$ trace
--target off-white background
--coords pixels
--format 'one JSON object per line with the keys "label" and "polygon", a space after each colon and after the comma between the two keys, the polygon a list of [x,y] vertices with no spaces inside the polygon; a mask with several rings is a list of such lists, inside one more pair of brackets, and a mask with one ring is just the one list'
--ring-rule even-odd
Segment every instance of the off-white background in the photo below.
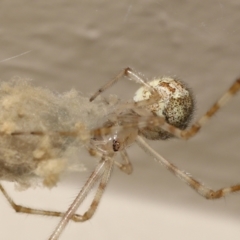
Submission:
{"label": "off-white background", "polygon": [[[165,75],[177,76],[185,81],[194,92],[197,104],[195,119],[202,115],[216,99],[228,88],[236,77],[240,75],[240,2],[236,0],[182,1],[153,0],[93,1],[54,0],[48,1],[11,1],[5,0],[0,2],[0,79],[6,81],[15,76],[19,76],[33,79],[35,85],[47,87],[52,90],[61,92],[75,88],[86,94],[94,91],[126,66],[130,66],[150,77]],[[122,240],[137,239],[183,239],[187,240],[198,239],[240,239],[240,194],[234,194],[223,199],[214,201],[206,201],[156,163],[135,145],[128,150],[135,168],[132,176],[126,176],[116,168],[100,206],[94,218],[85,223],[70,223],[61,238],[63,240],[83,239],[87,240],[116,239]],[[239,107],[240,97],[239,95],[225,108],[193,139],[187,142],[175,140],[151,143],[158,152],[208,185],[214,188],[240,183],[240,160],[239,156],[240,116]],[[60,219],[53,218],[15,214],[2,195],[0,201],[0,239],[9,240],[46,240]],[[57,188],[50,191],[39,189],[16,193],[12,184],[5,185],[17,203],[33,207],[47,209],[66,210],[88,175],[80,176],[75,175],[64,180]],[[138,87],[125,80],[109,91],[116,93],[121,97],[130,98]],[[30,50],[28,54],[6,61],[6,59]],[[84,150],[79,160],[88,160]]]}

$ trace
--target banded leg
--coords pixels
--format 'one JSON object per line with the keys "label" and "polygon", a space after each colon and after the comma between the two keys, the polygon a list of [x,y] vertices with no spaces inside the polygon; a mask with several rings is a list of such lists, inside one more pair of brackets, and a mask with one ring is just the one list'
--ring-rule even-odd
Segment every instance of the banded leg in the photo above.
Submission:
{"label": "banded leg", "polygon": [[[65,212],[51,211],[47,210],[43,210],[32,208],[27,207],[16,204],[9,195],[2,185],[0,183],[0,190],[3,194],[4,195],[8,202],[14,210],[18,213],[22,213],[38,215],[48,216],[61,217],[63,216]],[[75,214],[72,218],[71,220],[76,221],[76,219],[81,215]]]}
{"label": "banded leg", "polygon": [[217,199],[226,196],[227,194],[235,192],[240,191],[240,184],[234,185],[229,187],[225,187],[217,190],[213,190],[204,186],[204,185],[189,175],[192,175],[181,170],[160,155],[148,145],[148,144],[142,137],[138,136],[136,141],[139,146],[149,154],[162,165],[171,172],[178,178],[184,182],[189,186],[195,190],[196,192],[202,196],[207,199]]}
{"label": "banded leg", "polygon": [[155,90],[147,83],[147,82],[142,75],[141,77],[140,74],[135,72],[131,68],[127,67],[128,68],[123,69],[118,75],[111,80],[109,81],[99,89],[98,90],[89,100],[90,102],[94,100],[96,97],[109,88],[119,81],[121,79],[124,77],[126,77],[130,80],[134,81],[139,84],[146,86],[151,92]]}
{"label": "banded leg", "polygon": [[[91,218],[94,214],[99,204],[104,191],[106,187],[113,168],[114,161],[110,158],[106,158],[101,161],[88,179],[84,186],[79,193],[64,215],[52,234],[49,239],[50,240],[57,240],[65,228],[69,221],[73,218],[74,218],[75,221],[80,222],[85,221]],[[76,215],[75,213],[87,195],[99,179],[100,177],[100,182],[93,200],[88,210],[82,215]],[[77,216],[76,218],[74,217]]]}

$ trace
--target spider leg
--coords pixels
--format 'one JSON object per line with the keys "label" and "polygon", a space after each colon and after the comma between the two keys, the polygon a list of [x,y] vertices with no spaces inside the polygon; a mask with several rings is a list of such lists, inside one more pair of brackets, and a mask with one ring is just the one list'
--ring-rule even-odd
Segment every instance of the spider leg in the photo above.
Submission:
{"label": "spider leg", "polygon": [[142,137],[138,136],[136,140],[137,144],[144,150],[149,154],[158,162],[165,167],[177,177],[188,185],[192,188],[198,193],[202,196],[207,199],[217,199],[226,196],[227,194],[235,192],[240,191],[240,184],[235,185],[228,187],[221,188],[217,190],[213,190],[203,185],[203,184],[192,177],[187,173],[179,169],[178,167],[171,163],[160,155],[153,149],[148,145],[148,144]]}
{"label": "spider leg", "polygon": [[133,168],[128,155],[125,149],[124,149],[121,151],[120,152],[123,162],[119,162],[115,160],[114,163],[120,170],[127,174],[131,174],[133,172]]}
{"label": "spider leg", "polygon": [[111,80],[109,81],[99,89],[98,89],[96,93],[92,95],[89,100],[90,102],[94,100],[96,97],[109,88],[116,83],[121,79],[124,77],[127,77],[128,79],[129,80],[134,81],[138,84],[144,85],[144,86],[148,87],[151,92],[153,92],[155,91],[147,82],[144,78],[143,76],[131,69],[132,68],[126,67],[128,68],[123,69],[118,75]]}
{"label": "spider leg", "polygon": [[[102,161],[98,164],[94,171],[90,176],[85,184],[69,208],[63,216],[61,220],[50,237],[49,240],[57,240],[60,235],[65,228],[69,221],[74,217],[74,221],[80,222],[85,221],[91,218],[94,214],[98,206],[104,191],[106,187],[111,173],[113,168],[114,160],[111,158],[107,158],[103,157]],[[76,215],[75,213],[76,211],[87,195],[99,179],[100,177],[100,182],[93,200],[88,210],[82,215]]]}
{"label": "spider leg", "polygon": [[[31,208],[16,204],[9,195],[3,186],[0,183],[0,190],[3,194],[11,206],[16,212],[21,213],[31,214],[38,215],[50,216],[61,217],[64,215],[64,212],[52,211],[47,210],[43,210],[32,208]],[[74,220],[80,216],[78,214],[74,214],[72,218],[72,220],[76,221],[77,220]]]}

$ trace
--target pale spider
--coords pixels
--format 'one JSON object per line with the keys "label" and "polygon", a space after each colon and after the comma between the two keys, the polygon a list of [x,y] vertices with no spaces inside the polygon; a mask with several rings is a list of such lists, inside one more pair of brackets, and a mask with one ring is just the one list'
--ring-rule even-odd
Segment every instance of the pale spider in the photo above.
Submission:
{"label": "pale spider", "polygon": [[[157,78],[148,82],[140,75],[128,67],[118,74],[115,78],[108,82],[91,97],[90,101],[86,98],[77,96],[75,91],[63,96],[55,96],[50,91],[32,87],[26,84],[17,84],[12,86],[4,85],[0,88],[1,115],[0,120],[1,147],[0,152],[0,180],[14,181],[26,187],[33,184],[33,178],[42,179],[43,186],[52,187],[57,183],[59,176],[67,167],[69,163],[67,159],[72,153],[72,149],[78,148],[79,144],[85,146],[91,156],[99,157],[100,161],[67,211],[61,212],[41,210],[29,208],[15,204],[1,184],[0,189],[13,208],[17,212],[61,217],[61,220],[49,239],[54,240],[58,239],[70,219],[79,222],[86,221],[92,217],[98,206],[111,174],[114,164],[127,174],[132,174],[132,166],[125,148],[135,142],[144,150],[176,176],[204,197],[208,199],[220,198],[231,192],[240,191],[240,184],[215,190],[208,188],[185,172],[179,169],[152,149],[144,139],[157,140],[164,140],[168,138],[175,137],[187,140],[195,135],[208,120],[228,101],[240,90],[240,77],[233,84],[213,106],[197,121],[187,129],[192,116],[194,105],[192,94],[181,81],[169,77]],[[103,98],[95,98],[123,77],[142,85],[136,93],[133,101],[124,102],[119,99]],[[99,183],[94,198],[88,210],[83,215],[75,214],[78,208],[93,187],[98,181]],[[119,162],[113,158],[119,151],[123,161]],[[94,127],[87,123],[95,121]],[[27,96],[22,97],[23,88]],[[96,122],[96,117],[100,118],[100,123]],[[99,108],[103,109],[100,115]],[[77,113],[79,107],[81,111]],[[19,107],[15,106],[19,103]]]}

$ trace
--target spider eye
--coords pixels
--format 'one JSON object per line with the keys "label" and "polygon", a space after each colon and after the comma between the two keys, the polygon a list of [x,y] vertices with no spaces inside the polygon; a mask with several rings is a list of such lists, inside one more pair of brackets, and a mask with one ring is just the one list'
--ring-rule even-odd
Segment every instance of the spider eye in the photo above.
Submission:
{"label": "spider eye", "polygon": [[114,153],[115,152],[119,151],[120,147],[120,142],[115,139],[113,141],[113,146],[112,144],[113,148]]}

